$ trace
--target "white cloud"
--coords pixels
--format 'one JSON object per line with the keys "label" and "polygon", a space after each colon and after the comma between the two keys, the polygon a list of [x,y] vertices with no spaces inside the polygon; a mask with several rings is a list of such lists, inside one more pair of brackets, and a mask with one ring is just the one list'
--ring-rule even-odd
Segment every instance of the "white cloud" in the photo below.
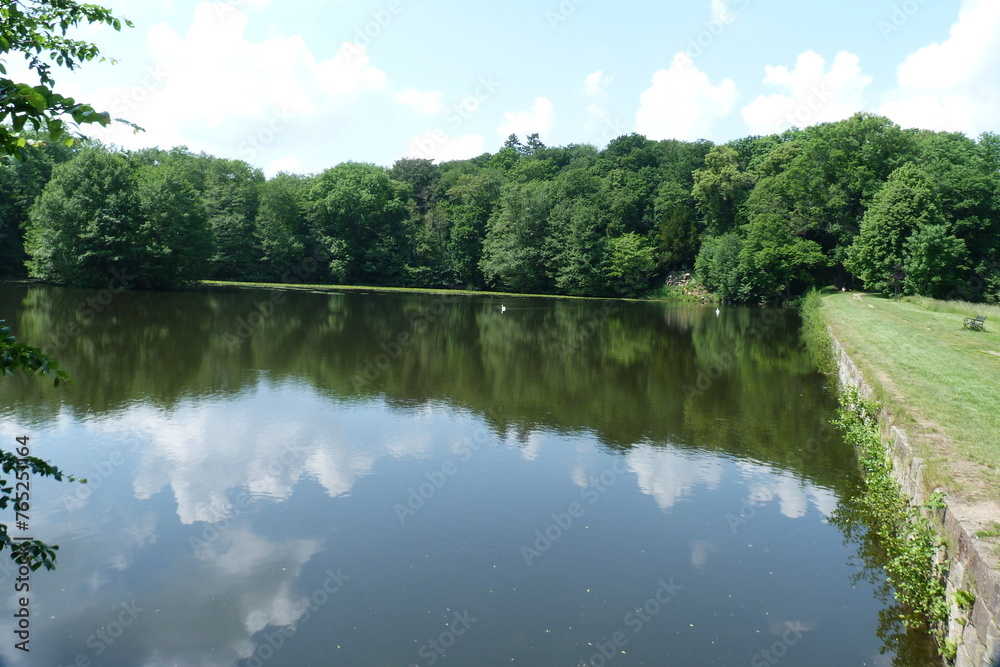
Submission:
{"label": "white cloud", "polygon": [[[225,401],[184,404],[169,413],[146,407],[135,408],[120,417],[114,430],[148,434],[132,484],[136,499],[148,499],[165,489],[171,490],[177,505],[177,514],[182,525],[200,522],[216,523],[233,515],[231,489],[243,487],[252,497],[265,497],[278,501],[289,498],[298,481],[306,477],[316,480],[332,498],[349,493],[358,478],[368,473],[379,458],[386,455],[390,447],[396,456],[406,456],[409,446],[415,453],[424,449],[422,431],[411,431],[411,436],[400,442],[372,433],[366,423],[311,424],[286,420],[279,424],[268,419],[262,404],[279,411],[290,401],[314,400],[295,396],[280,388],[262,388],[253,403],[238,408],[239,412],[226,412],[230,407]],[[93,427],[102,431],[106,426],[98,424]],[[377,442],[372,447],[358,443]]]}
{"label": "white cloud", "polygon": [[[746,504],[754,508],[777,500],[780,513],[789,519],[803,518],[811,507],[828,519],[838,506],[837,496],[830,490],[800,479],[796,476],[786,471],[777,470],[768,466],[742,461],[738,466],[742,469],[746,484],[747,495]],[[747,520],[756,514],[748,511],[745,516],[742,512],[740,517]]]}
{"label": "white cloud", "polygon": [[613,76],[604,74],[603,70],[599,70],[585,77],[584,94],[589,97],[602,97],[607,95],[606,89],[614,80]]}
{"label": "white cloud", "polygon": [[250,19],[233,4],[260,8],[267,4],[260,1],[245,3],[199,3],[194,10],[192,26],[183,36],[165,22],[151,27],[147,35],[151,66],[132,86],[109,86],[85,95],[96,108],[109,110],[113,117],[125,117],[147,130],[137,134],[119,124],[92,132],[97,138],[126,147],[187,145],[194,149],[255,162],[281,157],[280,145],[314,133],[314,127],[346,113],[365,94],[386,92],[387,76],[370,62],[364,47],[345,42],[332,58],[319,61],[300,35],[276,36],[257,42],[245,36]]}
{"label": "white cloud", "polygon": [[583,489],[587,488],[589,484],[587,472],[585,468],[577,464],[571,471],[571,479],[573,484]]}
{"label": "white cloud", "polygon": [[707,540],[696,540],[690,544],[691,550],[691,563],[694,568],[700,572],[702,572],[707,564],[710,553],[714,553],[718,551],[718,545],[711,541]]}
{"label": "white cloud", "polygon": [[946,41],[928,45],[909,55],[897,70],[897,88],[880,107],[879,111],[904,127],[915,127],[943,131],[962,131],[972,135],[995,128],[1000,109],[1000,95],[996,88],[997,72],[1000,67],[1000,4],[993,0],[965,0]]}
{"label": "white cloud", "polygon": [[295,157],[282,157],[273,161],[266,167],[265,172],[270,175],[283,172],[293,174],[302,174],[305,170],[305,166],[299,158]]}
{"label": "white cloud", "polygon": [[753,505],[758,505],[767,503],[777,499],[779,503],[779,512],[786,517],[794,519],[805,516],[808,508],[808,500],[805,490],[800,482],[792,476],[780,474],[770,474],[761,478],[755,483],[749,483],[748,488],[749,493],[748,502]]}
{"label": "white cloud", "polygon": [[498,135],[505,138],[512,134],[516,134],[523,139],[528,135],[535,133],[543,135],[550,131],[554,122],[554,112],[552,103],[545,97],[537,97],[530,110],[504,113],[504,122],[497,130]]}
{"label": "white cloud", "polygon": [[[149,10],[161,12],[174,10],[175,6],[174,0],[118,0],[117,2],[111,3],[101,3],[106,6],[111,4],[114,12],[117,16],[134,17],[139,16],[142,11],[149,11]],[[231,4],[239,4],[241,0],[232,0]],[[86,27],[94,28],[98,28],[102,26],[95,25]],[[268,4],[267,0],[264,0],[263,5]],[[254,4],[250,2],[244,2],[244,4]]]}
{"label": "white cloud", "polygon": [[[921,95],[911,96],[904,99],[885,102],[879,109],[879,114],[888,117],[902,127],[926,129],[938,131],[963,131],[972,134],[980,133],[973,128],[980,127],[976,120],[978,103],[959,93],[949,95]],[[997,101],[993,99],[994,107]]]}
{"label": "white cloud", "polygon": [[712,20],[724,24],[729,24],[735,19],[735,15],[729,9],[724,0],[712,0],[711,7]]}
{"label": "white cloud", "polygon": [[410,108],[419,113],[430,115],[436,115],[444,112],[445,107],[442,101],[443,93],[436,91],[425,92],[413,89],[408,89],[404,91],[396,94],[394,98],[396,102]]}
{"label": "white cloud", "polygon": [[520,448],[520,452],[523,458],[527,461],[533,461],[537,458],[541,451],[542,446],[544,442],[544,435],[540,432],[532,431],[528,435],[524,444]]}
{"label": "white cloud", "polygon": [[[160,571],[167,586],[152,586],[140,599],[137,610],[149,609],[157,619],[123,641],[104,644],[108,650],[103,659],[107,664],[230,666],[251,657],[258,646],[253,634],[270,626],[271,632],[310,620],[301,602],[306,591],[301,590],[303,568],[325,547],[320,539],[285,537],[276,541],[255,532],[245,517],[226,524],[209,538],[191,543],[183,539],[184,547],[193,547],[192,557],[179,556]],[[70,637],[81,627],[93,627],[96,619],[113,618],[107,591],[116,583],[145,571],[132,566],[123,574],[118,573],[122,545],[113,532],[106,531],[108,517],[91,512],[83,517],[86,527],[81,526],[79,514],[49,527],[68,533],[60,542],[85,535],[94,537],[70,559],[60,562],[65,595],[75,600],[71,608],[40,595],[35,611],[47,619],[53,636]],[[31,664],[61,664],[65,658],[65,648],[52,641],[31,648],[38,653]],[[204,613],[192,613],[191,599],[217,600],[208,623]],[[117,526],[122,516],[114,514]]]}
{"label": "white cloud", "polygon": [[235,7],[248,7],[257,10],[264,9],[271,5],[271,0],[227,0],[227,3]]}
{"label": "white cloud", "polygon": [[628,451],[628,469],[636,475],[639,488],[642,493],[652,496],[661,510],[667,511],[679,500],[691,493],[696,485],[701,484],[714,489],[722,479],[723,465],[719,459],[708,456],[686,454],[669,448],[639,447]]}
{"label": "white cloud", "polygon": [[685,140],[694,140],[710,137],[714,121],[729,114],[739,95],[734,82],[728,78],[714,85],[705,73],[701,72],[686,53],[681,52],[675,56],[669,70],[659,70],[654,74],[651,87],[640,95],[640,107],[636,114],[636,131],[654,140],[670,138]]}
{"label": "white cloud", "polygon": [[610,140],[627,133],[626,123],[613,114],[607,106],[610,99],[606,89],[614,82],[614,77],[599,70],[585,77],[584,83],[583,94],[592,101],[586,106],[586,118],[582,124],[584,141],[600,147],[605,146]]}
{"label": "white cloud", "polygon": [[468,159],[478,156],[485,152],[485,137],[478,135],[467,135],[455,138],[449,137],[443,129],[428,129],[423,133],[414,137],[403,156],[407,158],[428,159],[437,162]]}
{"label": "white cloud", "polygon": [[581,125],[585,142],[600,147],[604,146],[613,139],[627,133],[626,122],[614,115],[608,107],[610,97],[606,89],[614,82],[615,78],[609,74],[605,74],[603,70],[598,70],[592,74],[588,74],[583,83],[583,95],[591,100],[586,109],[586,116]]}
{"label": "white cloud", "polygon": [[627,120],[616,115],[602,105],[590,105],[586,108],[587,118],[582,125],[586,143],[592,144],[600,148],[605,146],[612,140],[628,133]]}
{"label": "white cloud", "polygon": [[838,52],[827,73],[825,59],[812,51],[806,51],[798,56],[794,69],[790,70],[784,66],[766,66],[763,84],[782,90],[772,95],[761,95],[742,109],[741,114],[752,134],[769,134],[783,131],[793,126],[804,127],[819,123],[841,120],[863,109],[865,89],[872,83],[872,78],[862,73],[858,56],[847,52]]}
{"label": "white cloud", "polygon": [[980,0],[973,2],[966,1],[955,24],[951,27],[948,39],[941,43],[935,43],[923,48],[908,56],[898,69],[899,83],[901,87],[919,92],[939,92],[957,85],[964,85],[980,81],[985,73],[996,77],[995,67],[996,59],[1000,53],[1000,4],[990,0]]}

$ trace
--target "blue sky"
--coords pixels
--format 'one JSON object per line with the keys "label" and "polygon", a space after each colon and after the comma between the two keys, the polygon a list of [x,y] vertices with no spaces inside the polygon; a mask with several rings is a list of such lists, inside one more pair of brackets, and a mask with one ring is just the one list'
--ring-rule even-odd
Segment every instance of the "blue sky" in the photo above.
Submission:
{"label": "blue sky", "polygon": [[837,2],[793,2],[789,0],[663,0],[654,3],[600,0],[487,0],[475,3],[447,0],[285,1],[104,0],[136,25],[121,32],[91,28],[81,33],[119,61],[115,66],[92,63],[57,80],[72,94],[147,128],[139,135],[121,126],[93,135],[125,147],[186,145],[193,150],[246,160],[266,171],[316,172],[349,159],[389,165],[402,156],[455,159],[496,151],[509,133],[539,132],[545,144],[591,143],[602,147],[612,137],[635,131],[652,138],[707,139],[717,142],[843,118],[861,110],[886,114],[902,126],[978,133],[1000,130],[1000,6],[996,0],[841,0]]}

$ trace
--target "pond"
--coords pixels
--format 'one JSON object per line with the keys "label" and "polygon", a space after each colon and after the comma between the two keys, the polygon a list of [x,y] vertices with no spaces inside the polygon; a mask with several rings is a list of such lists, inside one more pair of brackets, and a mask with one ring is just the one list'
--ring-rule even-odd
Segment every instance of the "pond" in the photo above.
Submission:
{"label": "pond", "polygon": [[0,559],[2,662],[7,665],[278,666],[567,665],[935,665],[928,639],[898,626],[875,543],[850,511],[859,483],[855,456],[829,424],[837,408],[834,387],[813,368],[800,343],[794,311],[587,300],[366,292],[327,293],[232,290],[124,294],[39,286],[0,285],[0,312],[20,338],[56,356],[73,377],[70,385],[8,377],[0,382],[0,443],[12,450],[18,436],[29,436],[32,452],[89,481],[85,484],[32,481],[31,536],[60,545],[57,570],[30,575],[30,656],[15,648],[15,571],[5,552]]}

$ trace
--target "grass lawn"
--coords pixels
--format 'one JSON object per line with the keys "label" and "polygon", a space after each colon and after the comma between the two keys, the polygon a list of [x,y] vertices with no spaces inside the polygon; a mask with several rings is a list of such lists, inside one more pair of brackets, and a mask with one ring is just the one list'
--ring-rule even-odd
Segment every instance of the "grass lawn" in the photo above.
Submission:
{"label": "grass lawn", "polygon": [[[342,292],[346,291],[367,292],[381,292],[414,293],[453,296],[459,295],[482,296],[506,296],[569,300],[614,301],[659,301],[671,303],[702,303],[701,297],[685,294],[681,288],[665,288],[647,298],[607,297],[594,297],[548,294],[518,293],[494,291],[486,291],[405,287],[393,287],[349,285],[245,282],[230,281],[201,280],[191,284],[195,287],[251,288],[258,289],[284,289],[317,292]],[[709,295],[710,299],[714,301],[714,296]]]}
{"label": "grass lawn", "polygon": [[[897,301],[884,296],[849,293],[834,293],[823,297],[822,310],[835,335],[875,389],[881,402],[892,412],[927,461],[926,475],[933,486],[940,484],[973,497],[1000,499],[1000,307],[916,298]],[[988,317],[983,333],[963,329],[963,318],[983,314]]]}
{"label": "grass lawn", "polygon": [[212,287],[293,290],[315,292],[372,292],[426,294],[449,296],[499,296],[591,300],[621,300],[630,301],[635,299],[605,297],[583,297],[575,296],[481,291],[458,289],[448,289],[351,285],[288,283],[275,283],[203,280],[191,284],[195,287]]}

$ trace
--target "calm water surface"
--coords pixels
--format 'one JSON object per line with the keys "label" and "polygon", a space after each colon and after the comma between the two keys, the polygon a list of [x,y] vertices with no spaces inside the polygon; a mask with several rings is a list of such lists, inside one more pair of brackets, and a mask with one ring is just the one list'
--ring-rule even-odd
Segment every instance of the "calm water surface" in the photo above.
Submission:
{"label": "calm water surface", "polygon": [[31,575],[31,656],[13,649],[13,571],[5,553],[0,559],[1,663],[9,665],[270,666],[717,665],[934,665],[926,640],[898,628],[874,544],[850,511],[858,483],[854,456],[829,427],[836,401],[826,379],[814,372],[800,345],[794,313],[591,301],[362,293],[333,294],[232,291],[122,294],[103,304],[97,291],[0,285],[0,311],[19,337],[58,357],[75,382],[58,390],[40,381],[0,380],[0,443],[11,449],[16,436],[29,435],[35,453],[90,481],[84,485],[34,480],[31,533],[60,547],[57,571]]}

